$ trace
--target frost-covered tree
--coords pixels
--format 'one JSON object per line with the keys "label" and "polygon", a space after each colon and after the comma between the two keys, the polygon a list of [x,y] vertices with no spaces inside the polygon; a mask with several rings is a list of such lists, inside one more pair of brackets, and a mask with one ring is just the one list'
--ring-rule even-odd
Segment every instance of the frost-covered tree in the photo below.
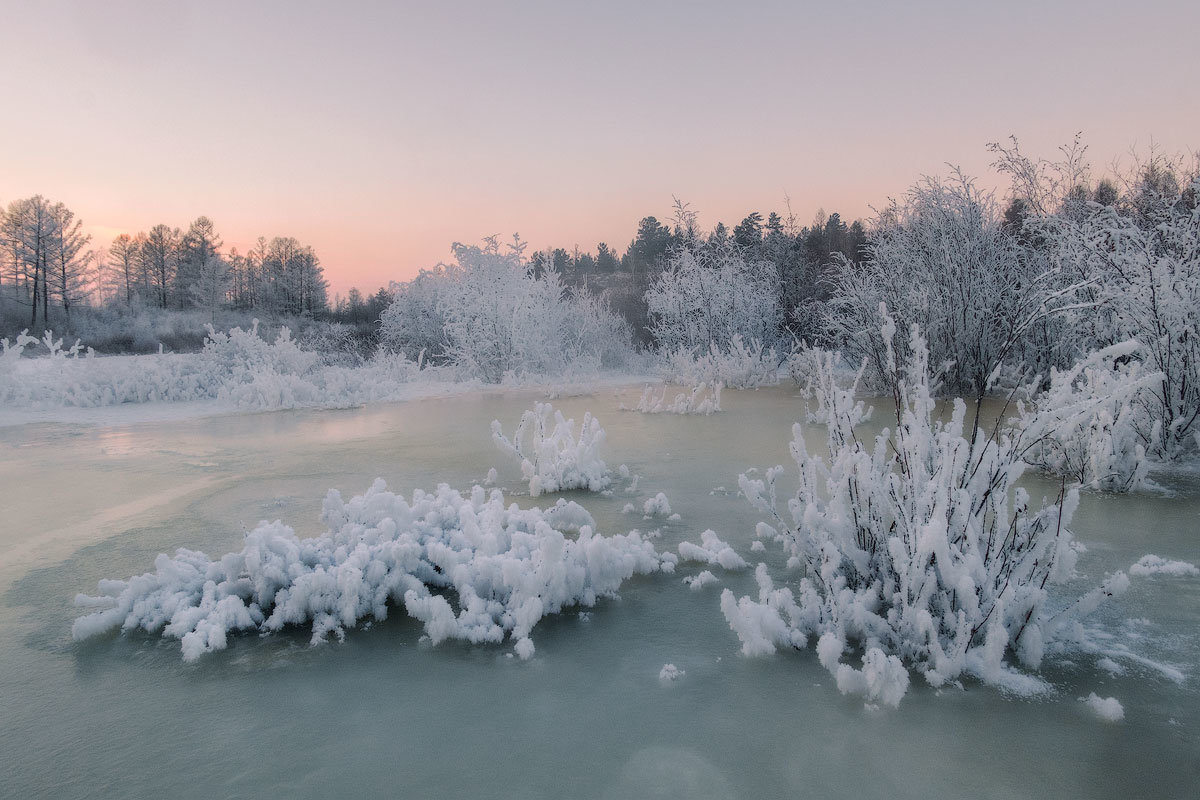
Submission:
{"label": "frost-covered tree", "polygon": [[386,307],[380,318],[380,342],[388,350],[405,353],[415,358],[422,353],[435,363],[444,363],[447,359],[446,321],[441,309],[441,291],[447,280],[445,267],[437,267],[431,270],[422,269],[417,277],[405,283],[396,285],[393,301]]}
{"label": "frost-covered tree", "polygon": [[1140,445],[1157,458],[1175,458],[1200,449],[1200,267],[1200,168],[1152,152],[1128,174],[1093,184],[1078,138],[1074,145],[1062,149],[1062,160],[1032,159],[1021,153],[1014,140],[1012,147],[991,146],[1000,155],[996,167],[1013,179],[1013,199],[1031,210],[1021,221],[1022,234],[1038,243],[1066,279],[1086,282],[1083,294],[1090,304],[1087,311],[1066,319],[1059,334],[1064,347],[1076,358],[1084,358],[1090,351],[1134,339],[1142,346],[1127,358],[1144,362],[1144,373],[1160,376],[1152,388],[1143,388],[1133,400],[1128,423],[1139,432]]}
{"label": "frost-covered tree", "polygon": [[1094,317],[1104,339],[1136,338],[1142,345],[1141,353],[1150,369],[1161,374],[1146,410],[1153,423],[1147,427],[1144,444],[1158,456],[1171,458],[1200,449],[1200,179],[1192,180],[1187,191],[1159,196],[1153,203],[1145,196],[1135,198],[1137,204],[1125,212],[1118,206],[1093,205],[1078,223],[1058,219],[1051,224],[1057,257],[1094,277],[1100,312]]}
{"label": "frost-covered tree", "polygon": [[503,250],[494,236],[482,246],[455,244],[455,262],[421,274],[414,281],[396,287],[396,299],[383,314],[381,335],[386,345],[408,351],[424,349],[488,382],[499,382],[508,374],[559,374],[568,370],[617,366],[630,352],[630,333],[625,323],[595,297],[565,290],[556,271],[545,270],[537,277],[523,257],[523,245],[518,240]]}
{"label": "frost-covered tree", "polygon": [[163,308],[167,308],[171,298],[179,261],[179,247],[181,235],[179,230],[170,228],[162,223],[150,229],[140,249],[145,263],[144,267],[152,282],[156,304]]}
{"label": "frost-covered tree", "polygon": [[919,325],[927,338],[931,361],[938,366],[945,389],[982,397],[994,372],[1017,354],[1024,339],[1037,322],[1073,306],[1078,285],[1068,282],[1038,253],[1026,247],[1005,226],[991,194],[980,191],[971,180],[956,172],[952,180],[927,179],[910,189],[903,202],[894,202],[877,217],[859,264],[852,264],[844,257],[832,280],[832,297],[822,316],[826,338],[854,359],[867,361],[870,380],[878,386],[888,373],[886,357],[888,347],[873,323],[881,302],[893,309],[900,325]]}
{"label": "frost-covered tree", "polygon": [[229,263],[219,254],[214,253],[194,271],[194,281],[189,289],[191,300],[196,307],[209,312],[211,321],[215,324],[217,310],[225,306],[231,283]]}
{"label": "frost-covered tree", "polygon": [[196,305],[206,309],[213,307],[201,301],[205,299],[194,290],[197,285],[210,280],[213,273],[212,266],[217,263],[214,259],[219,258],[222,242],[211,219],[205,216],[201,216],[192,222],[188,230],[182,237],[179,244],[179,254],[174,284],[174,291],[178,302],[181,306]]}
{"label": "frost-covered tree", "polygon": [[126,306],[132,306],[134,297],[138,287],[138,274],[137,267],[138,255],[137,251],[138,247],[133,237],[126,233],[122,233],[115,238],[108,250],[106,262],[113,278],[113,282],[118,289],[118,295],[124,302]]}
{"label": "frost-covered tree", "polygon": [[93,255],[84,249],[91,240],[91,236],[82,232],[82,223],[63,203],[56,203],[52,208],[53,234],[51,239],[53,264],[49,276],[50,289],[56,297],[64,313],[69,316],[72,307],[82,300],[87,294],[85,273]]}
{"label": "frost-covered tree", "polygon": [[775,264],[764,259],[748,258],[745,252],[730,241],[717,243],[699,243],[674,249],[663,271],[645,294],[651,320],[651,331],[660,348],[669,353],[683,350],[696,355],[707,352],[711,347],[726,348],[735,336],[769,346],[776,343],[783,320],[778,293],[779,274]]}

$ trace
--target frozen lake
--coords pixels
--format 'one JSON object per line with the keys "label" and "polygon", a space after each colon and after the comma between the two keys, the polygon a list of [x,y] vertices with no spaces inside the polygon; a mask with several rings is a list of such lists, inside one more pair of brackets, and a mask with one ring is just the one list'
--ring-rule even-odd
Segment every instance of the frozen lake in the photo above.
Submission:
{"label": "frozen lake", "polygon": [[[422,643],[420,623],[395,610],[387,621],[348,631],[345,641],[310,648],[307,626],[274,636],[234,635],[228,649],[183,664],[178,642],[136,633],[72,642],[73,598],[103,578],[126,578],[152,569],[155,555],[185,546],[215,556],[240,549],[242,535],[261,519],[282,519],[304,537],[325,531],[317,516],[327,489],[360,495],[377,476],[402,495],[444,483],[465,490],[496,466],[502,488],[524,507],[564,496],[587,507],[604,535],[662,527],[655,547],[672,550],[711,527],[749,561],[780,562],[778,548],[751,553],[757,515],[736,492],[738,472],[786,463],[790,424],[804,415],[794,388],[724,394],[724,412],[707,418],[619,412],[638,398],[639,389],[552,401],[577,421],[590,409],[607,429],[606,460],[642,476],[634,495],[619,480],[612,498],[576,491],[534,500],[520,494],[519,470],[495,449],[487,426],[496,417],[508,432],[537,396],[529,393],[480,394],[340,411],[275,412],[107,427],[44,423],[0,429],[0,797],[252,797],[409,796],[548,798],[706,797],[1195,797],[1200,789],[1200,579],[1163,576],[1135,579],[1131,590],[1090,620],[1117,644],[1184,672],[1182,683],[1129,660],[1119,676],[1099,668],[1092,657],[1046,663],[1051,695],[1019,699],[975,684],[935,691],[917,679],[897,711],[875,710],[839,694],[812,649],[747,660],[717,606],[722,584],[741,594],[756,593],[752,570],[731,573],[710,566],[721,583],[691,592],[680,580],[705,568],[683,561],[675,574],[632,578],[615,600],[545,618],[534,630],[538,651],[529,662],[511,658],[512,647]],[[1171,496],[1085,494],[1073,528],[1088,550],[1080,559],[1081,587],[1150,553],[1200,563],[1200,477],[1167,478]],[[683,519],[670,523],[621,512],[661,490]],[[1122,701],[1125,720],[1106,724],[1079,700],[1092,692]],[[673,684],[658,680],[666,662],[687,672]],[[1035,498],[1055,488],[1031,478]]]}

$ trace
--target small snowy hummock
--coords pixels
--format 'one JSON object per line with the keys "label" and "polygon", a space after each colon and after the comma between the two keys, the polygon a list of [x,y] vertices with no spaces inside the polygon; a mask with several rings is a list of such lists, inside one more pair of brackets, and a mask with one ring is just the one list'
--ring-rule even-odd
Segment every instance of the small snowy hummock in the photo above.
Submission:
{"label": "small snowy hummock", "polygon": [[1114,697],[1102,698],[1093,692],[1086,698],[1080,698],[1099,718],[1107,722],[1118,722],[1124,719],[1124,710],[1122,704]]}
{"label": "small snowy hummock", "polygon": [[683,578],[683,583],[687,584],[692,591],[697,591],[708,585],[713,584],[719,581],[712,572],[705,570],[694,576],[690,576]]}
{"label": "small snowy hummock", "polygon": [[670,684],[680,679],[686,675],[686,671],[678,668],[672,663],[664,664],[659,674],[659,680],[665,684]]}
{"label": "small snowy hummock", "polygon": [[668,499],[664,493],[658,492],[655,496],[646,500],[643,505],[643,513],[647,516],[664,515],[668,515],[672,513]]}
{"label": "small snowy hummock", "polygon": [[1137,576],[1147,576],[1159,574],[1174,576],[1191,576],[1200,575],[1200,570],[1194,564],[1178,560],[1168,560],[1153,554],[1146,554],[1130,567],[1129,574]]}
{"label": "small snowy hummock", "polygon": [[551,509],[506,507],[502,492],[476,486],[466,496],[442,483],[433,494],[416,489],[410,502],[388,490],[378,479],[365,494],[344,502],[337,491],[329,491],[321,515],[329,530],[321,536],[302,539],[280,521],[261,523],[246,536],[243,549],[214,560],[199,552],[180,549],[174,557],[158,555],[154,571],[125,580],[101,580],[97,597],[78,595],[75,603],[91,611],[76,620],[71,631],[76,640],[113,630],[142,630],[181,640],[184,660],[227,647],[227,634],[239,630],[275,632],[287,625],[311,625],[313,644],[367,619],[384,620],[391,605],[403,605],[409,615],[421,621],[433,646],[449,638],[478,643],[498,643],[509,637],[521,659],[534,655],[530,632],[541,618],[570,606],[592,607],[599,598],[615,595],[622,582],[633,575],[674,571],[675,555],[659,553],[635,532],[607,537],[595,534],[593,517],[581,506],[560,499]]}
{"label": "small snowy hummock", "polygon": [[744,568],[748,566],[747,562],[733,550],[731,546],[720,539],[714,531],[707,530],[701,533],[702,544],[698,545],[686,541],[679,544],[678,549],[680,557],[686,560],[709,564],[716,564],[726,569],[733,570]]}
{"label": "small snowy hummock", "polygon": [[[492,437],[498,448],[520,461],[523,478],[528,481],[531,496],[573,489],[583,489],[599,492],[608,488],[610,480],[605,462],[599,458],[598,451],[605,438],[604,430],[590,412],[586,412],[577,439],[574,430],[574,420],[566,419],[549,404],[537,403],[534,409],[525,411],[511,440],[504,436],[500,422],[496,419],[491,423]],[[552,416],[554,425],[549,429]]]}

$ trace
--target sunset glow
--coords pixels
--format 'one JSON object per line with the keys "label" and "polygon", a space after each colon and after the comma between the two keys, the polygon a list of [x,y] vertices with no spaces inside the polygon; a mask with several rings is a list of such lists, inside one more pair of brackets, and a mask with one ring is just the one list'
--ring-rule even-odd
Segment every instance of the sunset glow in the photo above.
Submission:
{"label": "sunset glow", "polygon": [[[1016,133],[1029,153],[1049,153],[1081,129],[1097,165],[1154,142],[1170,153],[1192,146],[1200,123],[1194,38],[1200,15],[1194,2],[1010,4],[982,7],[959,3],[737,4],[563,3],[411,5],[298,3],[82,3],[8,3],[0,36],[0,73],[6,77],[6,124],[0,126],[0,202],[39,193],[67,204],[87,224],[96,246],[161,222],[184,228],[200,214],[212,218],[226,245],[245,251],[258,236],[291,235],[315,247],[335,294],[404,279],[448,257],[450,242],[518,232],[534,246],[626,247],[641,216],[668,217],[673,194],[700,210],[702,224],[735,223],[750,211],[782,210],[786,193],[802,223],[820,208],[857,218],[949,161],[995,185],[985,144]],[[1138,64],[1154,64],[1155,82],[1143,81]],[[1155,36],[1128,37],[1150,24]]]}

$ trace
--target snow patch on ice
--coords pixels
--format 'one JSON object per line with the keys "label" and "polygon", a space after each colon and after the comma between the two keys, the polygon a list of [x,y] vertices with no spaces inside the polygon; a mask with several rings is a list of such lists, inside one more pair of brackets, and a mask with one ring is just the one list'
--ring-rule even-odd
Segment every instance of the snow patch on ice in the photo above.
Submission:
{"label": "snow patch on ice", "polygon": [[708,570],[705,570],[694,576],[688,576],[683,579],[683,583],[687,584],[691,590],[697,591],[708,585],[719,582],[716,576]]}
{"label": "snow patch on ice", "polygon": [[1102,698],[1093,692],[1086,698],[1079,698],[1102,720],[1112,723],[1121,721],[1124,717],[1124,710],[1122,704],[1114,697]]}
{"label": "snow patch on ice", "polygon": [[672,663],[663,664],[663,666],[659,673],[659,680],[665,684],[670,684],[682,678],[686,675],[686,671],[677,667]]}
{"label": "snow patch on ice", "polygon": [[1168,560],[1153,554],[1146,554],[1130,567],[1129,574],[1137,576],[1163,575],[1178,576],[1191,576],[1200,575],[1200,570],[1196,565],[1179,560]]}
{"label": "snow patch on ice", "polygon": [[742,569],[748,566],[747,562],[733,550],[731,546],[720,539],[712,529],[702,532],[701,536],[702,544],[698,545],[687,541],[682,542],[678,547],[679,556],[686,560],[717,565],[730,570]]}

